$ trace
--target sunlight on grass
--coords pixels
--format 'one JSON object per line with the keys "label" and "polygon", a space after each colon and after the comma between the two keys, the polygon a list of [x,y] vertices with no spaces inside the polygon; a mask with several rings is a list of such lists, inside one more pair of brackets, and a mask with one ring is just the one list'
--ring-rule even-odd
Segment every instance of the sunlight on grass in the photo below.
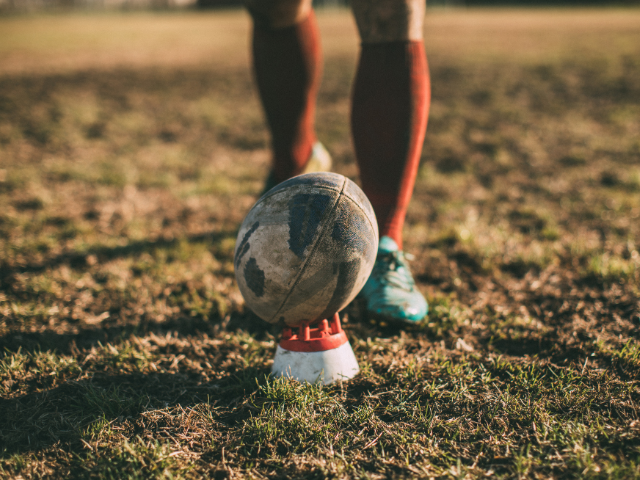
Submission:
{"label": "sunlight on grass", "polygon": [[169,445],[137,438],[131,441],[127,440],[117,447],[102,451],[95,455],[85,455],[77,460],[79,467],[85,474],[107,479],[127,478],[131,479],[170,478],[180,479],[185,478],[189,473],[190,468],[180,463]]}

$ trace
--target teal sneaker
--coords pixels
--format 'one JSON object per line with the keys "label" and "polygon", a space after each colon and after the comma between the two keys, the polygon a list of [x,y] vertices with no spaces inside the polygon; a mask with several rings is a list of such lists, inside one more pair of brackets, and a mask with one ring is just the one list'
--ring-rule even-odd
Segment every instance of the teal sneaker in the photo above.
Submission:
{"label": "teal sneaker", "polygon": [[[330,171],[332,167],[332,159],[329,153],[323,145],[323,144],[318,141],[313,145],[311,155],[306,165],[301,174]],[[263,195],[278,184],[272,169],[267,178],[261,195]]]}
{"label": "teal sneaker", "polygon": [[423,319],[428,311],[428,305],[424,297],[417,289],[409,268],[405,255],[398,247],[395,241],[389,237],[383,236],[380,240],[377,256],[372,273],[363,288],[360,294],[366,301],[367,310],[377,318],[393,322],[415,323]]}

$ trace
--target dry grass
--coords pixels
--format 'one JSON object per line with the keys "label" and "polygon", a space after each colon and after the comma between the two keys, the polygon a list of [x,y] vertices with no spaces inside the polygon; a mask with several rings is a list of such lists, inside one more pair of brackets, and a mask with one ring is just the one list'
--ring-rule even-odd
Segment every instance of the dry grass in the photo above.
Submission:
{"label": "dry grass", "polygon": [[[245,14],[89,14],[0,18],[0,384],[0,477],[147,478],[255,477],[630,478],[639,477],[640,283],[640,11],[636,10],[430,11],[426,28],[434,97],[421,170],[407,223],[406,248],[417,256],[412,266],[432,309],[423,325],[403,331],[369,321],[357,302],[347,309],[347,328],[363,372],[352,381],[326,389],[267,378],[278,332],[246,311],[233,279],[232,255],[237,227],[261,188],[268,161],[267,136],[248,67],[248,24]],[[335,156],[338,172],[357,178],[348,129],[349,94],[357,45],[351,18],[343,11],[321,13],[327,57],[318,113],[319,136]]]}
{"label": "dry grass", "polygon": [[[159,67],[172,68],[248,68],[249,18],[245,13],[232,12],[132,13],[70,14],[3,18],[0,42],[0,62],[3,74],[38,73],[64,73],[94,69]],[[429,9],[425,29],[427,49],[432,57],[467,62],[481,62],[490,60],[515,61],[520,64],[550,61],[598,52],[605,46],[617,56],[637,54],[639,11],[630,9],[542,10],[500,10],[490,9],[465,11]],[[320,18],[325,52],[330,58],[343,57],[353,59],[357,53],[357,37],[352,17],[341,10],[322,12]]]}

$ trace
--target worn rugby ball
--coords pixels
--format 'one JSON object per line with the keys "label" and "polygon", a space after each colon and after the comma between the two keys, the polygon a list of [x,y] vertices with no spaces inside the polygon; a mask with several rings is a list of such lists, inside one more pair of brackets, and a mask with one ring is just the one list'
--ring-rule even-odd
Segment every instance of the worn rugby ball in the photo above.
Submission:
{"label": "worn rugby ball", "polygon": [[266,322],[296,326],[303,322],[312,322],[331,317],[346,306],[358,293],[371,273],[378,249],[378,226],[372,206],[360,188],[346,177],[333,173],[311,173],[292,178],[276,186],[260,198],[244,219],[237,237],[234,258],[235,273],[238,285],[247,305]]}

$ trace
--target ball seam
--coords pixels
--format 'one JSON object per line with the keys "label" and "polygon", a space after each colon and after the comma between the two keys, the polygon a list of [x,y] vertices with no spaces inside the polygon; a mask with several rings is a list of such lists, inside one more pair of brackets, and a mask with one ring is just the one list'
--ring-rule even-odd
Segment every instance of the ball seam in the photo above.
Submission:
{"label": "ball seam", "polygon": [[[379,234],[379,231],[377,223],[377,218],[375,215],[375,211],[371,210],[376,221],[372,222],[369,216],[367,211],[360,205],[358,200],[350,195],[349,193],[345,191],[344,196],[351,200],[354,206],[356,206],[364,215],[364,216],[369,222],[372,228]],[[368,201],[368,197],[364,196],[366,197]]]}
{"label": "ball seam", "polygon": [[273,323],[273,321],[278,315],[286,303],[299,282],[308,264],[309,260],[313,255],[321,239],[324,235],[329,220],[333,215],[345,191],[348,179],[344,177],[342,186],[335,202],[330,211],[324,219],[320,231],[305,260],[293,284],[289,290],[285,298],[280,305],[269,321],[269,323]]}

